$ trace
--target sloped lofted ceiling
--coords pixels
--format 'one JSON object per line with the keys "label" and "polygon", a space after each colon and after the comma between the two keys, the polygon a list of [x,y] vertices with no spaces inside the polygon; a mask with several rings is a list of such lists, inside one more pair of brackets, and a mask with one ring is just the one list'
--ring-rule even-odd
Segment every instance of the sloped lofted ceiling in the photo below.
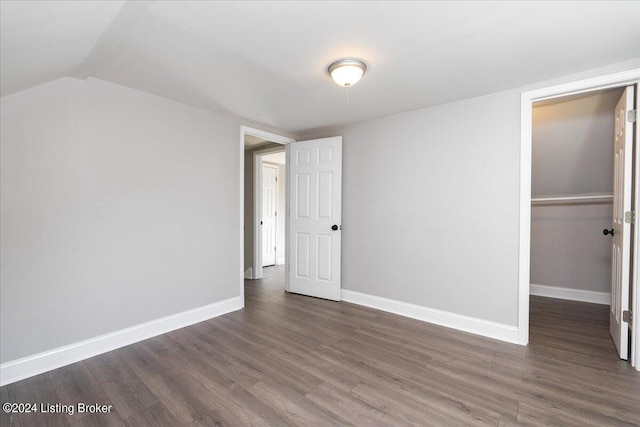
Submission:
{"label": "sloped lofted ceiling", "polygon": [[[297,2],[111,1],[25,2],[1,1],[1,91],[2,97],[67,75],[78,78],[96,77],[203,108],[257,121],[292,132],[301,133],[494,92],[613,63],[640,57],[640,2]],[[351,105],[346,106],[346,92],[332,82],[326,72],[327,65],[342,57],[362,57],[369,67],[364,79],[350,90]]]}
{"label": "sloped lofted ceiling", "polygon": [[53,1],[3,1],[0,4],[0,93],[3,96],[70,75],[91,52],[102,34],[119,12],[124,3],[123,1],[100,1],[96,2],[68,1],[63,2]]}

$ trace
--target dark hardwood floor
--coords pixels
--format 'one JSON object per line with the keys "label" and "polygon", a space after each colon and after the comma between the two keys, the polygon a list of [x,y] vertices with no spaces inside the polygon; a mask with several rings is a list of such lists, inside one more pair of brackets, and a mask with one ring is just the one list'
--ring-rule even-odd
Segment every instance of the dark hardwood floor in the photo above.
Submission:
{"label": "dark hardwood floor", "polygon": [[157,426],[248,425],[281,426],[363,425],[382,426],[411,425],[510,425],[595,426],[640,425],[640,374],[618,359],[608,332],[608,312],[605,306],[531,297],[531,344],[526,348],[464,333],[346,303],[340,303],[283,293],[281,267],[266,268],[264,280],[245,282],[247,308],[0,388],[1,401],[70,404],[79,403],[113,405],[107,414],[2,414],[2,425],[30,426],[103,425]]}

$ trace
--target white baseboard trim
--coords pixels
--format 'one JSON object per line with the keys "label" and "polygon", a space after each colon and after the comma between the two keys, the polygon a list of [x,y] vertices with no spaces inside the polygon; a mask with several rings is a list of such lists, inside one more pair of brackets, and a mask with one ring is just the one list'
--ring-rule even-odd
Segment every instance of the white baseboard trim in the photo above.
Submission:
{"label": "white baseboard trim", "polygon": [[553,286],[534,284],[530,284],[530,293],[531,295],[562,299],[608,305],[610,304],[610,293],[566,288]]}
{"label": "white baseboard trim", "polygon": [[284,265],[285,263],[285,257],[278,257],[276,261],[276,265]]}
{"label": "white baseboard trim", "polygon": [[252,267],[250,267],[246,269],[244,273],[244,278],[247,279],[253,279],[253,272]]}
{"label": "white baseboard trim", "polygon": [[512,343],[518,343],[518,327],[457,314],[408,303],[376,296],[361,293],[343,289],[341,292],[341,298],[343,301],[365,306],[376,309],[423,321],[495,339]]}
{"label": "white baseboard trim", "polygon": [[46,372],[64,366],[150,338],[243,308],[243,298],[239,296],[212,304],[165,317],[93,338],[30,356],[4,363],[0,365],[0,386],[2,386]]}

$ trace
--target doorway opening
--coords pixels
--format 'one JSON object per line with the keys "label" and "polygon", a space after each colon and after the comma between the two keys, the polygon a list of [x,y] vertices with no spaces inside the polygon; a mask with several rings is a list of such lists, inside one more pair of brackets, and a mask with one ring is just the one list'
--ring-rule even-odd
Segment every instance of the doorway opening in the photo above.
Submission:
{"label": "doorway opening", "polygon": [[[637,87],[640,80],[640,70],[636,69],[628,71],[559,85],[535,90],[523,93],[521,99],[521,153],[520,176],[520,236],[519,259],[519,312],[518,319],[519,343],[525,345],[529,342],[530,289],[531,255],[532,151],[532,130],[534,103],[541,101],[545,101],[568,96],[584,96],[594,92],[623,87],[633,87],[637,94]],[[627,272],[630,279],[628,283],[631,296],[629,300],[629,309],[637,313],[639,298],[637,290],[638,276],[638,227],[633,224],[631,212],[625,221],[628,227],[626,235],[630,237],[629,248],[631,254]],[[624,183],[631,189],[626,209],[638,213],[639,199],[639,173],[629,174]],[[631,365],[640,370],[638,354],[640,347],[638,340],[638,316],[632,319],[627,319],[631,337]],[[638,122],[632,120],[633,111],[628,110],[630,121],[627,128],[637,139],[638,131]],[[640,165],[640,153],[636,150],[629,150],[629,155],[635,165]],[[603,194],[591,194],[595,197],[601,197]],[[637,104],[631,107],[637,109]]]}
{"label": "doorway opening", "polygon": [[[262,174],[263,164],[271,167],[271,173],[275,169],[278,175],[278,183],[286,184],[286,166],[287,144],[296,141],[291,138],[245,126],[241,126],[240,133],[240,152],[241,156],[240,175],[240,198],[241,202],[240,211],[242,227],[240,229],[240,289],[241,295],[244,301],[244,279],[259,279],[263,277],[263,237],[261,220],[263,224],[262,193]],[[274,264],[285,264],[288,257],[285,243],[287,234],[288,220],[286,213],[287,209],[286,188],[272,188],[269,190],[274,191],[282,190],[276,196],[283,202],[279,208],[277,197],[275,202],[280,221],[274,215],[270,218],[273,232],[274,248],[277,248],[277,240],[280,236],[280,249],[270,251],[275,257]]]}
{"label": "doorway opening", "polygon": [[[270,256],[262,241],[264,236],[269,243],[268,234],[263,235],[264,220],[262,198],[267,189],[263,185],[263,170],[266,156],[285,151],[285,178],[284,223],[285,232],[284,263],[284,291],[337,301],[341,300],[341,251],[342,137],[338,136],[297,142],[293,139],[241,126],[241,221],[243,225],[240,230],[241,249],[240,253],[241,265],[240,273],[241,295],[244,302],[244,278],[259,279],[263,278],[263,255]],[[276,262],[278,262],[278,250],[276,245]]]}
{"label": "doorway opening", "polygon": [[539,348],[547,348],[551,351],[561,348],[568,352],[588,353],[594,356],[615,359],[617,352],[609,331],[609,320],[612,260],[611,236],[602,232],[610,229],[613,219],[613,182],[615,114],[616,106],[626,88],[618,87],[534,102],[532,114],[531,257],[530,339]]}

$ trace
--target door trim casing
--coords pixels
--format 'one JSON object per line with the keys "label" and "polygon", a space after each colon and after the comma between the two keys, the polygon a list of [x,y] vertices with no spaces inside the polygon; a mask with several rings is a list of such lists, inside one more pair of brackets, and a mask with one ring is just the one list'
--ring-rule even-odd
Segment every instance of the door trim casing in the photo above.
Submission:
{"label": "door trim casing", "polygon": [[[532,106],[534,102],[598,90],[633,85],[637,86],[640,81],[640,68],[632,70],[581,80],[556,85],[524,92],[521,95],[521,127],[520,150],[519,251],[518,296],[518,343],[525,346],[528,342],[529,334],[530,251],[531,193]],[[640,348],[639,317],[636,313],[632,327],[632,337],[631,364],[640,371]],[[639,181],[640,151],[636,145],[634,160],[637,169],[634,177],[633,209],[639,213],[640,201]],[[640,299],[638,293],[638,262],[632,264],[631,283],[633,299],[631,303],[632,310],[637,313],[640,306]],[[640,239],[639,232],[640,227],[635,225],[633,235],[632,251],[637,256]],[[639,124],[636,120],[635,127],[636,142],[639,134]],[[635,108],[639,108],[636,95]]]}

